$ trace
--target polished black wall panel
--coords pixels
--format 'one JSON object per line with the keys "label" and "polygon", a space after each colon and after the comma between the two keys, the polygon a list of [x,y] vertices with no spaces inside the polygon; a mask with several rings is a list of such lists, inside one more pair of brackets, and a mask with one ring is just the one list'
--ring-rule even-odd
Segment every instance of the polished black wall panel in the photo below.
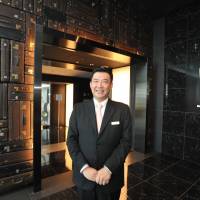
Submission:
{"label": "polished black wall panel", "polygon": [[176,89],[180,88],[184,89],[186,86],[186,74],[182,72],[179,71],[181,70],[173,69],[168,68],[166,74],[166,83],[168,88],[171,89]]}
{"label": "polished black wall panel", "polygon": [[187,113],[186,116],[185,131],[185,135],[192,138],[200,139],[200,113]]}
{"label": "polished black wall panel", "polygon": [[164,111],[163,114],[163,133],[165,133],[175,135],[183,135],[184,133],[184,127],[185,117],[185,113],[183,112],[178,112]]}
{"label": "polished black wall panel", "polygon": [[171,68],[175,69],[173,68],[185,69],[186,67],[186,52],[187,54],[186,47],[186,42],[181,42],[183,41],[176,43],[168,45],[165,48],[165,63],[167,67]]}
{"label": "polished black wall panel", "polygon": [[184,153],[184,158],[187,160],[192,161],[198,163],[200,163],[200,140],[185,137],[187,138],[185,138]]}
{"label": "polished black wall panel", "polygon": [[169,90],[165,90],[164,97],[164,110],[177,111],[183,111],[181,112],[185,111],[185,106],[186,90],[184,89],[167,89]]}
{"label": "polished black wall panel", "polygon": [[200,52],[200,39],[191,39],[193,40],[188,40],[188,65],[194,65],[194,73],[196,70],[197,69],[200,67],[198,65],[200,61],[200,56],[199,58]]}
{"label": "polished black wall panel", "polygon": [[165,42],[168,43],[174,42],[181,41],[185,40],[187,36],[187,18],[183,16],[184,17],[176,18],[172,17],[168,17],[166,20],[166,38]]}
{"label": "polished black wall panel", "polygon": [[199,112],[199,108],[197,107],[200,103],[200,79],[196,76],[198,75],[190,74],[188,72],[187,76],[187,80],[186,95],[186,112]]}
{"label": "polished black wall panel", "polygon": [[[200,5],[195,4],[175,11],[166,17],[165,50],[165,81],[164,100],[163,123],[162,151],[166,154],[182,159],[186,159],[190,161],[200,163],[200,107],[200,52],[200,23],[199,19],[200,15]],[[176,147],[177,144],[180,147]]]}
{"label": "polished black wall panel", "polygon": [[167,155],[172,155],[174,157],[178,158],[182,158],[183,156],[184,141],[184,137],[182,136],[176,136],[165,134],[163,132],[162,143],[162,152]]}
{"label": "polished black wall panel", "polygon": [[199,38],[200,34],[200,25],[199,20],[200,16],[200,12],[196,12],[198,13],[193,13],[193,14],[189,16],[189,20],[188,31],[188,37],[192,39],[193,38]]}

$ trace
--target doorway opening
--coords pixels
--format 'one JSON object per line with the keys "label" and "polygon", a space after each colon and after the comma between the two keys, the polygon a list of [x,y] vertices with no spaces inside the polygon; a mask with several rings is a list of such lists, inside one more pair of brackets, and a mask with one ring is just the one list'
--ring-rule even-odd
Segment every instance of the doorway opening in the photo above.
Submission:
{"label": "doorway opening", "polygon": [[42,178],[47,178],[45,177],[53,176],[57,174],[66,172],[69,170],[66,165],[65,161],[66,161],[65,157],[66,153],[66,125],[65,121],[66,115],[65,109],[66,111],[66,84],[54,83],[48,82],[50,83],[42,83],[41,107],[41,126],[42,124],[41,139],[42,150],[41,153],[41,162]]}

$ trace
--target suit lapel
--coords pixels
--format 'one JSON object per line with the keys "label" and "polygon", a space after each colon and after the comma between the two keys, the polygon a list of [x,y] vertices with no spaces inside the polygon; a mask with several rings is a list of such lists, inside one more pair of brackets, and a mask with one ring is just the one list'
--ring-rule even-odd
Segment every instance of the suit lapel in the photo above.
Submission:
{"label": "suit lapel", "polygon": [[98,134],[97,127],[96,116],[94,103],[93,99],[89,101],[88,106],[88,113],[87,113],[90,119],[91,123],[92,126],[96,135]]}
{"label": "suit lapel", "polygon": [[107,103],[105,111],[102,122],[99,135],[100,137],[103,132],[113,113],[114,111],[112,104],[112,101],[109,99]]}

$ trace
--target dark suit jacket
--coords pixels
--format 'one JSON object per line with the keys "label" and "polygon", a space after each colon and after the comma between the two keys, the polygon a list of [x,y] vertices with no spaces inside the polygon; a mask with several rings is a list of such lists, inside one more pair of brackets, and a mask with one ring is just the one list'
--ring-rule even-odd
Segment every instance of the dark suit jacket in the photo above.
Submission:
{"label": "dark suit jacket", "polygon": [[[92,189],[96,186],[105,191],[111,192],[122,187],[124,183],[124,162],[127,155],[129,151],[131,146],[132,124],[130,112],[129,107],[126,105],[121,103],[108,100],[102,122],[102,123],[99,135],[97,129],[96,120],[95,109],[93,100],[89,100],[75,105],[74,109],[71,116],[67,140],[67,143],[70,155],[73,161],[73,175],[75,183],[79,188],[88,190]],[[94,182],[87,180],[80,172],[81,168],[87,163],[90,166],[98,170],[105,165],[111,170],[112,174],[110,182],[106,186],[102,186],[98,185]]]}

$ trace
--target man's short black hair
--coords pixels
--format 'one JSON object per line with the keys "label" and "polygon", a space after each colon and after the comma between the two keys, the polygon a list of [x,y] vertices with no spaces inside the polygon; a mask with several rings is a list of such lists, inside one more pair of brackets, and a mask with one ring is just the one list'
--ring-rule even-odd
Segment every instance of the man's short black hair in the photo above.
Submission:
{"label": "man's short black hair", "polygon": [[111,83],[113,81],[113,77],[112,68],[108,66],[102,66],[95,68],[92,72],[91,77],[91,81],[93,76],[96,72],[104,72],[109,74],[111,79]]}

